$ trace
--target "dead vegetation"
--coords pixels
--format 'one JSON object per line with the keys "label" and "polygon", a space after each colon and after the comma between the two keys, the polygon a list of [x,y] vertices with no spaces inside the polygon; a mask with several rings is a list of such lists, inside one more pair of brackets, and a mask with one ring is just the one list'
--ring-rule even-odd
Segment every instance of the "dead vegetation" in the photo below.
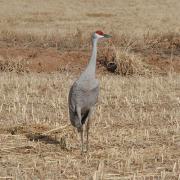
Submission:
{"label": "dead vegetation", "polygon": [[[148,33],[138,38],[136,37],[132,38],[125,35],[119,35],[113,34],[113,40],[106,43],[100,43],[99,48],[98,60],[99,64],[104,66],[111,71],[124,76],[129,75],[145,75],[149,76],[153,74],[166,74],[170,72],[180,72],[180,53],[179,55],[180,47],[180,35],[176,33],[158,34],[152,34]],[[45,36],[38,36],[30,34],[17,34],[14,32],[2,32],[2,42],[3,46],[8,47],[17,47],[25,49],[31,48],[33,53],[26,55],[25,59],[26,58],[31,61],[35,62],[36,56],[39,60],[38,55],[37,48],[41,48],[45,50],[43,51],[47,53],[49,48],[53,48],[60,52],[60,53],[65,52],[74,51],[79,53],[78,60],[84,62],[83,57],[85,53],[87,58],[88,58],[91,46],[89,40],[85,37],[79,28],[75,34],[70,34],[65,37],[60,36],[56,34]],[[60,70],[61,71],[67,70],[68,60],[66,65],[65,63],[63,67],[55,67],[54,71]],[[12,66],[16,66],[14,59],[12,62]],[[20,66],[21,63],[17,63],[17,66],[22,69]],[[39,71],[45,71],[42,66]],[[11,62],[7,59],[8,67]],[[56,56],[57,61],[61,57]],[[41,57],[45,60],[49,57]],[[25,61],[20,61],[24,63],[22,63],[22,68]],[[33,68],[31,67],[27,65],[28,68]],[[42,61],[46,63],[47,60]],[[54,58],[55,54],[51,57]],[[74,61],[77,59],[74,57]],[[42,62],[38,63],[42,64]],[[8,69],[11,70],[12,68]]]}
{"label": "dead vegetation", "polygon": [[138,38],[131,38],[124,35],[120,36],[114,35],[114,39],[100,51],[99,56],[99,60],[102,65],[104,65],[108,70],[108,66],[111,62],[111,66],[114,65],[110,70],[111,71],[124,76],[129,75],[145,75],[150,76],[156,74],[166,74],[170,72],[179,72],[180,62],[180,48],[179,50],[180,44],[180,35],[175,33],[159,34],[148,34],[150,33],[144,35],[142,38],[136,39]]}
{"label": "dead vegetation", "polygon": [[150,68],[144,61],[143,63],[143,60],[141,58],[131,54],[129,54],[126,52],[119,52],[119,53],[117,52],[116,62],[117,66],[117,70],[118,74],[125,76],[128,75],[136,75],[134,74],[141,75],[147,75],[148,72],[149,74]]}
{"label": "dead vegetation", "polygon": [[[25,1],[9,1],[1,0],[0,23],[0,145],[0,179],[79,179],[108,180],[113,179],[140,180],[144,179],[163,180],[180,179],[180,74],[180,42],[179,25],[180,21],[179,0],[172,1],[134,1],[130,0],[124,1],[116,0],[112,2],[108,0],[90,1],[65,1],[61,0],[47,1],[41,0],[35,1],[31,0]],[[97,76],[100,80],[100,97],[90,131],[90,151],[82,156],[80,155],[79,138],[69,121],[67,107],[67,98],[68,90],[74,79],[86,65],[90,54],[91,44],[89,38],[92,32],[100,29],[114,36],[111,41],[99,43],[98,48]],[[112,72],[108,74],[107,69]]]}
{"label": "dead vegetation", "polygon": [[0,71],[3,72],[11,72],[22,73],[26,72],[25,73],[29,72],[28,65],[27,67],[28,63],[26,59],[10,59],[12,58],[5,59],[1,57],[0,60]]}
{"label": "dead vegetation", "polygon": [[141,75],[146,76],[151,75],[156,72],[161,73],[161,72],[150,65],[145,62],[143,58],[127,51],[128,50],[123,50],[122,48],[118,48],[118,49],[114,47],[113,49],[112,47],[108,49],[103,50],[103,56],[102,54],[99,58],[100,63],[106,67],[108,71],[109,71],[118,75],[125,76]]}
{"label": "dead vegetation", "polygon": [[87,13],[86,15],[89,17],[103,18],[108,18],[114,16],[113,14],[107,13]]}
{"label": "dead vegetation", "polygon": [[[100,77],[101,85],[100,99],[98,104],[90,133],[90,152],[81,157],[79,149],[79,138],[74,130],[71,126],[65,127],[69,123],[67,111],[67,91],[74,77],[67,74],[38,74],[32,73],[20,76],[15,73],[1,73],[0,100],[1,119],[0,122],[0,142],[1,148],[0,171],[1,177],[23,178],[64,179],[81,179],[92,178],[97,179],[102,177],[102,179],[130,179],[134,178],[175,179],[179,177],[180,170],[179,157],[179,128],[180,86],[179,75],[172,75],[164,77],[121,77],[110,75],[105,75]],[[65,126],[58,132],[47,133],[52,129]]]}
{"label": "dead vegetation", "polygon": [[18,33],[14,31],[4,30],[3,29],[0,33],[0,40],[2,43],[1,47],[22,47],[29,48],[33,47],[50,48],[55,48],[61,50],[69,50],[73,49],[76,50],[80,48],[87,47],[87,39],[82,39],[82,31],[81,31],[77,29],[77,32],[73,33],[75,34],[71,34],[64,36],[63,36],[59,33],[52,33],[43,35],[39,35],[41,36],[31,33],[24,32]]}

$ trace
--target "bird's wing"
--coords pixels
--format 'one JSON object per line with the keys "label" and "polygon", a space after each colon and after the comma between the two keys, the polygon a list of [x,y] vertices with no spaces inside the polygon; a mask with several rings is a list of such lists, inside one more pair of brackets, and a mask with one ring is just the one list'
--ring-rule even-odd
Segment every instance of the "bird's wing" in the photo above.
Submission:
{"label": "bird's wing", "polygon": [[95,87],[89,91],[90,99],[91,99],[93,104],[96,104],[98,100],[99,90],[99,85]]}
{"label": "bird's wing", "polygon": [[75,112],[76,106],[75,108],[76,103],[75,98],[76,100],[76,93],[75,93],[77,90],[77,84],[75,81],[74,83],[71,87],[70,89],[68,98],[69,108],[71,111]]}
{"label": "bird's wing", "polygon": [[97,101],[98,100],[99,88],[99,83],[100,82],[96,81],[90,85],[88,84],[90,83],[85,84],[85,83],[82,84],[77,81],[72,85],[72,86],[69,93],[69,107],[74,113],[76,110],[76,105],[80,105],[81,107],[94,105]]}

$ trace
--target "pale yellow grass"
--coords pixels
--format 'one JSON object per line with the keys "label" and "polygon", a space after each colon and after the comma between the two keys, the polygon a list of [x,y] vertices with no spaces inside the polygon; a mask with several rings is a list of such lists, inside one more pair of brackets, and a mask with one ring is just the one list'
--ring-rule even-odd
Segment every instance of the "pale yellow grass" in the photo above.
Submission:
{"label": "pale yellow grass", "polygon": [[125,33],[132,35],[141,35],[148,31],[153,32],[179,32],[180,28],[180,0],[153,0],[149,1],[143,0],[103,0],[93,1],[79,0],[75,1],[71,0],[63,1],[65,0],[55,0],[51,1],[37,0],[39,1],[31,0],[10,0],[12,1],[1,0],[0,3],[0,30],[12,30],[16,32],[26,32],[38,35],[46,34],[44,35],[59,33],[61,37],[70,33],[75,33],[78,29],[82,30],[85,34],[93,32],[94,30],[101,29],[107,32],[113,31],[119,34]]}
{"label": "pale yellow grass", "polygon": [[12,73],[1,73],[0,79],[1,83],[0,88],[0,150],[0,177],[7,177],[14,179],[139,179],[147,178],[162,179],[178,179],[180,172],[180,163],[179,159],[180,155],[180,121],[180,75],[172,74],[166,77],[156,77],[146,78],[137,76],[129,78],[124,77],[107,75],[103,77],[99,76],[101,85],[99,102],[95,111],[91,126],[90,135],[90,152],[81,157],[80,152],[79,138],[71,126],[63,128],[55,138],[53,134],[48,137],[41,137],[41,133],[69,124],[67,105],[67,100],[68,90],[74,79],[74,77],[68,74],[29,74],[19,75]]}

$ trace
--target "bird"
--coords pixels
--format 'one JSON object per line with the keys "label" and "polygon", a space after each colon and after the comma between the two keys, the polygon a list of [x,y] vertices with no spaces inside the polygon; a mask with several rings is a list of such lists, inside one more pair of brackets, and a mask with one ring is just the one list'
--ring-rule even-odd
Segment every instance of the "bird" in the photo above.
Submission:
{"label": "bird", "polygon": [[[91,56],[88,64],[84,71],[80,74],[79,78],[74,82],[70,88],[68,99],[69,113],[70,121],[72,125],[76,128],[77,128],[78,133],[80,133],[81,141],[81,153],[89,151],[88,150],[89,138],[89,134],[90,122],[93,110],[98,100],[99,90],[99,82],[97,78],[96,80],[96,70],[97,48],[97,44],[99,39],[107,38],[111,38],[112,36],[103,32],[99,30],[95,31],[92,35],[92,54]],[[86,137],[86,151],[84,151],[84,126],[87,126],[85,127]]]}

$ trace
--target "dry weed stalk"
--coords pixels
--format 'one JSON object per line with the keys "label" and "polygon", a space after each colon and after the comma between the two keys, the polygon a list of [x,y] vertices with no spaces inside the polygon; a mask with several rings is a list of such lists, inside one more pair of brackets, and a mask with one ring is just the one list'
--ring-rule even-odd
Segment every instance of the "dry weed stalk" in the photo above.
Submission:
{"label": "dry weed stalk", "polygon": [[61,131],[66,130],[64,129],[68,130],[66,129],[71,126],[70,124],[68,125],[66,125],[58,127],[48,131],[46,131],[41,135],[47,135],[51,134],[58,133]]}
{"label": "dry weed stalk", "polygon": [[131,49],[128,44],[127,46],[129,47],[123,48],[119,48],[115,47],[114,43],[112,41],[106,48],[102,49],[101,55],[99,55],[99,59],[100,63],[104,65],[109,71],[114,72],[117,74],[124,76],[141,75],[149,75],[153,73],[153,67],[145,62],[143,58],[139,56],[134,54],[135,53],[130,53],[130,49]]}
{"label": "dry weed stalk", "polygon": [[149,66],[151,65],[147,65],[142,59],[142,58],[137,56],[133,54],[130,54],[128,51],[124,50],[116,50],[116,58],[115,60],[117,64],[117,73],[124,76],[131,75],[146,75],[151,72],[150,71]]}
{"label": "dry weed stalk", "polygon": [[99,163],[97,171],[95,171],[93,176],[92,179],[95,180],[103,180],[104,178],[104,162],[102,159]]}
{"label": "dry weed stalk", "polygon": [[14,72],[18,73],[29,72],[27,65],[27,63],[28,63],[26,59],[18,58],[20,59],[13,59],[11,58],[5,59],[1,57],[0,60],[0,71],[3,72]]}

